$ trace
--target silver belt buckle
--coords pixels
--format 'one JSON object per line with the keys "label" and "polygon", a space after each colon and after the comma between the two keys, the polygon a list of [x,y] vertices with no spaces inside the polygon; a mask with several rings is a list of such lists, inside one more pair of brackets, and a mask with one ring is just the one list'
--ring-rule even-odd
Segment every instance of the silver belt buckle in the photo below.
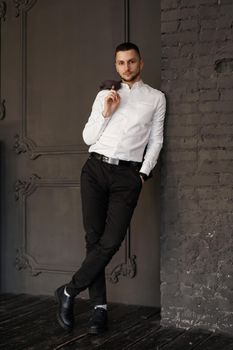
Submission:
{"label": "silver belt buckle", "polygon": [[110,157],[105,157],[105,155],[102,159],[103,161],[109,164],[118,165],[119,163],[119,159],[112,158]]}
{"label": "silver belt buckle", "polygon": [[111,163],[109,164],[118,165],[119,165],[119,159],[109,158]]}

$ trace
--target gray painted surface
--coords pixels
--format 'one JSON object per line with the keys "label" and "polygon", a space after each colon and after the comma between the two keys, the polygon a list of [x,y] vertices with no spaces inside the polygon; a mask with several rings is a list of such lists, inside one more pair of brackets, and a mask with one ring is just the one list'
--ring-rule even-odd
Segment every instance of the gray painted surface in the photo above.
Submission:
{"label": "gray painted surface", "polygon": [[233,221],[232,189],[233,171],[232,113],[233,109],[232,98],[233,94],[232,65],[233,52],[232,31],[232,16],[233,10],[232,1],[172,1],[162,0],[162,89],[167,93],[168,111],[166,122],[166,132],[162,171],[163,188],[162,193],[161,286],[162,324],[186,327],[203,327],[233,333],[233,266],[232,253],[233,237],[232,233]]}
{"label": "gray painted surface", "polygon": [[[1,290],[18,293],[51,294],[56,287],[69,279],[84,257],[84,233],[82,225],[79,182],[80,170],[87,156],[87,149],[82,140],[81,133],[100,83],[104,79],[116,78],[113,60],[114,47],[125,39],[125,2],[108,0],[93,1],[59,0],[43,0],[20,2],[7,0],[6,19],[1,21],[1,99],[5,99],[6,113],[4,119],[0,120],[0,138],[2,142],[1,163],[1,222]],[[145,186],[131,226],[130,242],[126,242],[112,261],[108,269],[109,274],[120,264],[124,265],[129,254],[136,255],[137,275],[131,279],[123,276],[124,270],[120,269],[119,282],[115,284],[109,283],[109,300],[137,304],[158,305],[160,301],[159,286],[159,221],[158,193],[159,175],[157,171],[154,178]],[[129,21],[131,39],[139,42],[146,57],[145,80],[155,87],[159,87],[159,74],[160,68],[158,58],[160,36],[159,29],[159,5],[150,0],[142,6],[139,1],[131,1]],[[151,30],[153,34],[152,38],[147,36]]]}

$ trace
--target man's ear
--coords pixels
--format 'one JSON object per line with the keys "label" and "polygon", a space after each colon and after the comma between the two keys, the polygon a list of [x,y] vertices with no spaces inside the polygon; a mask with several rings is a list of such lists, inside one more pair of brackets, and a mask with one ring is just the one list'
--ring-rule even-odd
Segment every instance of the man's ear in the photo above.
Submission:
{"label": "man's ear", "polygon": [[140,69],[142,70],[144,66],[144,60],[142,58],[140,61]]}
{"label": "man's ear", "polygon": [[117,74],[118,72],[116,61],[115,63],[115,67]]}

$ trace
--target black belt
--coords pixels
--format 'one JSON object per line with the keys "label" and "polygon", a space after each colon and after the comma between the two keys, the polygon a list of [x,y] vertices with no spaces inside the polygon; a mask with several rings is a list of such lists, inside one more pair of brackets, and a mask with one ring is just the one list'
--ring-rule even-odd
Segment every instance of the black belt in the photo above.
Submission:
{"label": "black belt", "polygon": [[105,156],[95,152],[91,152],[89,156],[89,159],[94,158],[106,163],[114,165],[121,165],[134,167],[139,169],[140,168],[142,163],[141,162],[131,161],[122,160]]}

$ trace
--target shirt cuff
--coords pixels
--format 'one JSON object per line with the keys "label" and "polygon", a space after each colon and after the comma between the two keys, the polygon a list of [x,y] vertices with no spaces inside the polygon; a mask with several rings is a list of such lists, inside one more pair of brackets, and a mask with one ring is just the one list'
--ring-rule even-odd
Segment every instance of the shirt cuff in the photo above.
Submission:
{"label": "shirt cuff", "polygon": [[111,117],[112,116],[106,117],[105,118],[101,112],[101,119],[104,120],[109,120]]}
{"label": "shirt cuff", "polygon": [[142,165],[142,166],[139,172],[146,174],[148,177],[152,169],[151,168],[151,167],[144,162]]}

